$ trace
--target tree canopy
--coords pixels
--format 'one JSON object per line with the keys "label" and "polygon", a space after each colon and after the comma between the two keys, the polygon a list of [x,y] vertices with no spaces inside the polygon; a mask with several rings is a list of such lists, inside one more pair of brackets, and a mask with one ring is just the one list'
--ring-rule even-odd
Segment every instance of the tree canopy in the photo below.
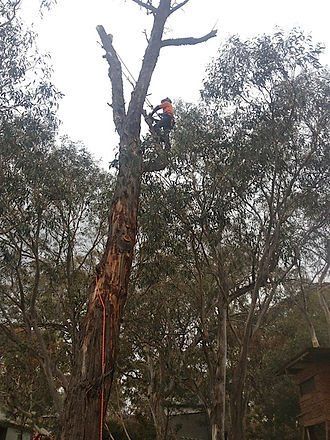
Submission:
{"label": "tree canopy", "polygon": [[[178,440],[180,428],[173,423],[172,415],[186,407],[206,414],[205,428],[213,440],[223,440],[226,432],[231,440],[299,439],[297,393],[288,378],[276,374],[286,358],[308,346],[330,346],[329,265],[329,69],[319,62],[323,49],[301,30],[279,31],[246,40],[234,35],[224,42],[207,68],[198,105],[176,101],[177,119],[170,152],[165,154],[150,134],[140,140],[141,110],[161,47],[185,44],[196,44],[213,36],[189,39],[162,39],[166,18],[189,2],[160,1],[158,8],[153,1],[133,1],[153,16],[154,24],[141,73],[129,107],[125,106],[120,62],[110,36],[98,26],[112,83],[114,119],[120,137],[119,174],[105,171],[83,146],[57,134],[57,105],[61,95],[50,80],[50,64],[35,46],[36,35],[25,29],[16,15],[17,2],[1,3],[0,44],[0,314],[0,405],[10,419],[63,439],[73,432],[88,434],[82,423],[75,431],[66,418],[74,410],[81,392],[92,409],[88,414],[105,420],[104,438]],[[98,402],[107,400],[112,389],[108,413]],[[109,352],[103,352],[102,337],[109,342]],[[114,368],[119,340],[120,346],[116,372]],[[109,260],[119,272],[109,270]]]}

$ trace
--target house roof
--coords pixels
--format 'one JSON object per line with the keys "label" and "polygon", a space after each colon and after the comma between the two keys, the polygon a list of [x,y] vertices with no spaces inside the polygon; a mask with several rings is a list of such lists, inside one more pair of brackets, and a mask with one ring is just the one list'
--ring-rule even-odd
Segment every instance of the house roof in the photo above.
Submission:
{"label": "house roof", "polygon": [[279,370],[279,375],[284,373],[293,375],[304,369],[308,366],[313,363],[330,363],[330,347],[322,347],[315,348],[311,347],[306,349],[297,355],[289,361]]}

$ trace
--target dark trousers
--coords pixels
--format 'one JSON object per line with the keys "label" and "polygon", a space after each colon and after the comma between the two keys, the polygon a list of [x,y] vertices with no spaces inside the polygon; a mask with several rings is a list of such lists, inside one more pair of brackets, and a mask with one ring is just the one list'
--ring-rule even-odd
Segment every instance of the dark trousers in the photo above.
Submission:
{"label": "dark trousers", "polygon": [[165,130],[171,130],[173,127],[173,117],[167,114],[163,114],[161,117],[161,119],[154,125],[154,129],[159,133],[161,128],[162,128]]}

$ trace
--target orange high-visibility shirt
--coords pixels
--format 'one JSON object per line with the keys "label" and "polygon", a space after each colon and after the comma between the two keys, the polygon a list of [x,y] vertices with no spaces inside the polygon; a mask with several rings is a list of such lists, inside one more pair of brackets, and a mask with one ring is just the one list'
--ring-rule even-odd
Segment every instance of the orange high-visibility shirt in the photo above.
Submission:
{"label": "orange high-visibility shirt", "polygon": [[174,110],[172,104],[168,102],[163,102],[165,103],[161,103],[160,106],[163,110],[164,113],[169,115],[172,116],[174,115]]}

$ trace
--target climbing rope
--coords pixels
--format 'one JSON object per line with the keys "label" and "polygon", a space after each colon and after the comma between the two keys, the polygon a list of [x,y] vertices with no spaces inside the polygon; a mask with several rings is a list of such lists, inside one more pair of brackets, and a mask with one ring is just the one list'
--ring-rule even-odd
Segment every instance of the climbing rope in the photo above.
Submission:
{"label": "climbing rope", "polygon": [[[131,72],[122,58],[117,51],[113,48],[114,51],[119,60],[126,70],[127,74],[123,69],[123,72],[122,72],[127,81],[130,83],[133,88],[135,87],[137,82],[134,76]],[[146,98],[146,102],[150,108],[153,108],[153,106],[149,100],[147,96]]]}
{"label": "climbing rope", "polygon": [[[123,73],[125,77],[132,86],[133,87],[135,87],[137,82],[135,78],[123,60],[118,53],[114,50],[118,58],[126,70],[130,78],[123,72]],[[153,108],[152,104],[151,103],[147,97],[146,96],[146,100],[145,100],[149,106],[149,107]]]}

